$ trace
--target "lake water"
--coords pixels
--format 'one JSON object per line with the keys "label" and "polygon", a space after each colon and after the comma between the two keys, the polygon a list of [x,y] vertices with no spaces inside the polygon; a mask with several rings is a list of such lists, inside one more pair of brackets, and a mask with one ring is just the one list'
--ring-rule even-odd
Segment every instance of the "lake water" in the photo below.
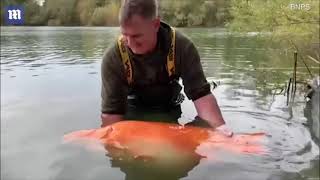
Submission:
{"label": "lake water", "polygon": [[[96,27],[1,27],[1,180],[18,180],[23,179],[38,180],[55,179],[60,180],[75,179],[138,180],[145,179],[152,180],[160,177],[145,176],[148,169],[115,166],[104,153],[91,152],[76,146],[60,144],[63,134],[76,130],[100,127],[100,63],[104,51],[115,39],[119,33],[118,28]],[[248,155],[238,156],[230,154],[219,154],[221,160],[215,162],[202,160],[181,177],[162,174],[162,179],[205,180],[213,179],[218,180],[264,180],[319,179],[319,146],[312,130],[319,128],[319,122],[310,122],[311,112],[306,107],[303,86],[298,86],[294,103],[287,107],[287,96],[284,95],[286,83],[292,74],[293,56],[291,51],[282,49],[275,44],[270,44],[270,37],[258,37],[253,34],[229,34],[223,29],[189,28],[181,30],[194,41],[200,53],[204,70],[208,80],[217,82],[218,86],[213,92],[217,99],[226,122],[235,133],[263,131],[268,134],[264,143],[270,150],[269,154],[261,156]],[[191,102],[186,99],[182,105],[182,123],[189,121],[197,114]],[[299,62],[297,78],[304,81],[310,77],[303,63]],[[319,72],[319,67],[309,63],[312,74]]]}

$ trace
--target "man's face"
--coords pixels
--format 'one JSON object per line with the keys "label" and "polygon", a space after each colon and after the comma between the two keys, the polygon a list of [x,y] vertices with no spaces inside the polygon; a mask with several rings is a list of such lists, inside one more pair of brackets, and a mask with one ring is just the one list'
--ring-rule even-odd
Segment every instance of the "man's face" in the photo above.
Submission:
{"label": "man's face", "polygon": [[129,20],[121,25],[120,28],[122,34],[128,47],[132,50],[133,53],[138,54],[145,54],[151,51],[155,48],[157,41],[157,33],[160,26],[160,22],[159,18],[152,19],[147,19],[137,15],[133,15]]}

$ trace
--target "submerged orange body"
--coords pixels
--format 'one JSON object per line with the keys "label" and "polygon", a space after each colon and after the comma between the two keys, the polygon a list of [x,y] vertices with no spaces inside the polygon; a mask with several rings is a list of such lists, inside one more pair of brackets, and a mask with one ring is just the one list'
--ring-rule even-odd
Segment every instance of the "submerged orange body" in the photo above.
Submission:
{"label": "submerged orange body", "polygon": [[87,142],[98,142],[98,144],[102,144],[111,156],[116,157],[121,157],[123,156],[135,159],[151,159],[161,161],[171,161],[171,162],[190,159],[210,156],[213,149],[220,149],[229,151],[233,153],[249,153],[258,154],[265,153],[265,148],[258,142],[264,137],[263,133],[235,135],[232,137],[227,137],[220,133],[212,130],[214,129],[189,126],[183,126],[175,124],[157,122],[135,121],[122,121],[103,128],[88,130],[75,131],[64,136],[64,142],[82,142],[88,146],[94,147],[92,146],[95,144]]}

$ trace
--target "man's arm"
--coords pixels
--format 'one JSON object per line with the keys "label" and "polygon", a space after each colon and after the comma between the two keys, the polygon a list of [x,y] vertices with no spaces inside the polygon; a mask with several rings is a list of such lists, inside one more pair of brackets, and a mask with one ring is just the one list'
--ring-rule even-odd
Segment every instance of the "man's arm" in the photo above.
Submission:
{"label": "man's arm", "polygon": [[199,117],[207,121],[211,126],[215,128],[224,124],[225,124],[225,122],[223,118],[219,107],[217,103],[216,99],[213,94],[209,94],[198,99],[194,101],[194,104],[197,111]]}
{"label": "man's arm", "polygon": [[[180,49],[181,56],[179,64],[180,64],[180,71],[184,86],[184,90],[188,98],[193,101],[196,109],[200,118],[205,120],[213,127],[217,130],[228,136],[232,136],[232,131],[226,126],[219,107],[214,96],[210,90],[210,85],[207,81],[204,74],[200,60],[200,57],[196,48],[192,42],[186,38],[181,35],[179,44],[177,39],[177,47],[179,45],[183,48]],[[178,40],[178,34],[177,35]]]}
{"label": "man's arm", "polygon": [[123,115],[119,114],[112,114],[102,113],[101,116],[101,120],[102,122],[101,127],[104,127],[109,125],[120,121],[123,120]]}
{"label": "man's arm", "polygon": [[101,123],[101,127],[103,127],[122,120],[126,109],[126,104],[128,89],[127,81],[126,81],[124,73],[124,69],[122,63],[121,58],[116,45],[114,45],[106,51],[103,57],[101,68]]}
{"label": "man's arm", "polygon": [[205,120],[214,128],[222,133],[227,136],[232,136],[233,134],[232,130],[229,129],[228,126],[226,126],[219,107],[217,103],[216,99],[212,93],[209,94],[198,99],[194,101],[194,104],[197,111],[199,117]]}

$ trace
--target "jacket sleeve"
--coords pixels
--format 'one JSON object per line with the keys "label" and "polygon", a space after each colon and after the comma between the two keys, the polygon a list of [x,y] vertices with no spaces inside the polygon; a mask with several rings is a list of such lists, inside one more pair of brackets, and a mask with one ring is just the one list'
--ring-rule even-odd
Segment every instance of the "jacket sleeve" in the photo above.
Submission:
{"label": "jacket sleeve", "polygon": [[124,73],[124,68],[116,42],[114,46],[106,50],[103,57],[101,67],[101,95],[102,99],[101,104],[101,112],[111,114],[124,114],[126,110],[127,103],[128,85]]}
{"label": "jacket sleeve", "polygon": [[184,42],[185,40],[184,46],[181,51],[181,58],[180,62],[181,70],[180,70],[185,92],[187,97],[192,100],[194,101],[202,97],[211,93],[210,89],[210,85],[206,79],[202,67],[199,54],[196,48],[192,42],[189,39],[185,38]]}

